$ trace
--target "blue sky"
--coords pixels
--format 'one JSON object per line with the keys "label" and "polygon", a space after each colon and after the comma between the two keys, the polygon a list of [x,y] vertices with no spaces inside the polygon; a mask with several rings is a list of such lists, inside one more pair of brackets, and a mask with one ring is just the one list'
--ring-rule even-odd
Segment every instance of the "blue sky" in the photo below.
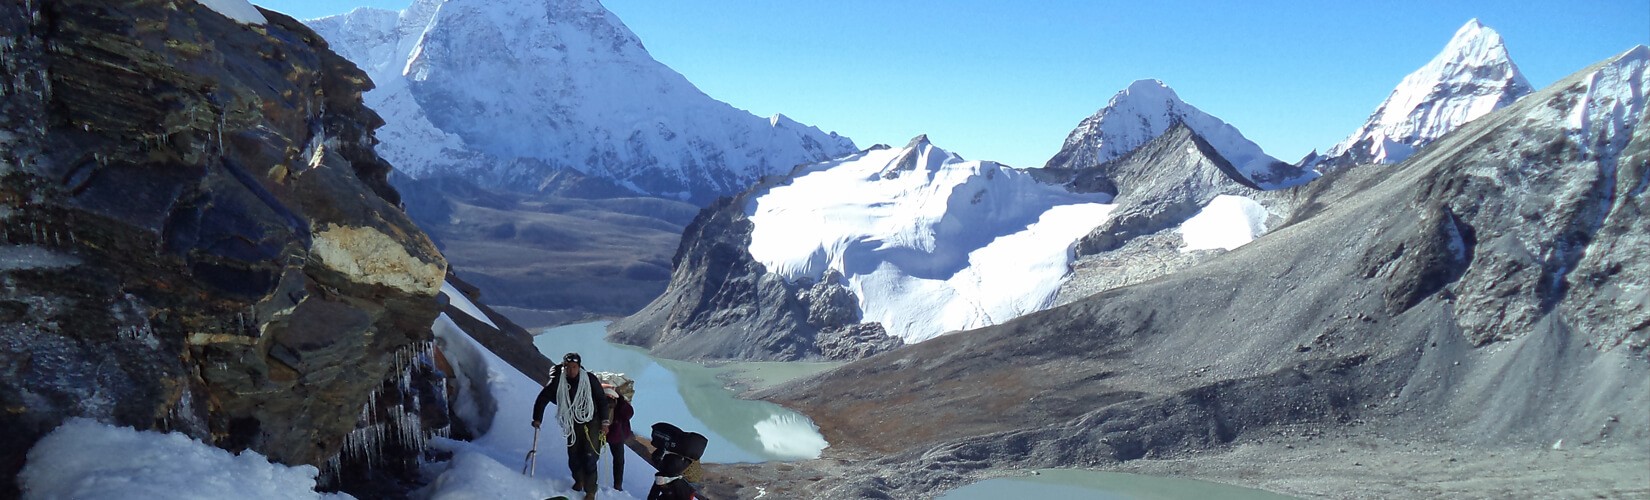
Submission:
{"label": "blue sky", "polygon": [[[653,56],[686,76],[709,95],[762,116],[778,113],[851,137],[862,147],[877,143],[899,144],[926,132],[935,144],[971,159],[991,159],[1022,167],[1040,166],[1057,151],[1069,130],[1135,79],[1157,78],[1174,88],[1185,101],[1232,124],[1276,158],[1293,162],[1314,148],[1327,149],[1358,127],[1404,76],[1429,61],[1463,23],[1474,17],[1501,33],[1515,62],[1537,88],[1638,44],[1650,44],[1650,0],[1478,2],[1410,1],[1188,1],[1170,2],[923,0],[758,1],[754,0],[604,0],[604,4],[637,34]],[[362,4],[399,10],[409,0],[252,0],[256,4],[304,18],[340,13]]]}

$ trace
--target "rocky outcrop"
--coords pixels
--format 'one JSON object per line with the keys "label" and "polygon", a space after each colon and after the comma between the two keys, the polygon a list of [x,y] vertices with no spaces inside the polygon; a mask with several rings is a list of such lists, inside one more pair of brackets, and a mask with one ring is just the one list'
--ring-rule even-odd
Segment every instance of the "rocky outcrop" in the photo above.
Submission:
{"label": "rocky outcrop", "polygon": [[1195,131],[1179,123],[1129,154],[1107,163],[1081,169],[1047,168],[1036,171],[1048,181],[1067,184],[1073,190],[1105,189],[1116,195],[1112,202],[1116,205],[1109,218],[1078,241],[1073,250],[1079,258],[1069,279],[1062,285],[1059,302],[1066,303],[1112,288],[1142,282],[1186,268],[1219,254],[1221,250],[1182,251],[1186,244],[1178,229],[1206,208],[1218,196],[1242,197],[1264,206],[1268,213],[1264,224],[1268,229],[1281,226],[1294,203],[1288,193],[1302,188],[1265,191],[1242,175]]}
{"label": "rocky outcrop", "polygon": [[1299,195],[1299,219],[1261,239],[1164,278],[1111,290],[993,327],[948,335],[847,365],[820,376],[757,394],[807,412],[837,450],[870,450],[885,457],[842,472],[841,482],[824,481],[812,494],[823,497],[905,496],[951,487],[987,469],[1095,466],[1208,451],[1287,427],[1361,429],[1395,439],[1448,443],[1466,454],[1492,446],[1625,448],[1647,460],[1638,444],[1650,438],[1650,357],[1646,357],[1646,300],[1636,251],[1650,235],[1643,221],[1649,136],[1644,120],[1647,49],[1640,47],[1456,130],[1405,162],[1386,169],[1356,169],[1318,181]]}
{"label": "rocky outcrop", "polygon": [[686,230],[672,262],[672,280],[666,292],[637,313],[612,324],[609,329],[612,341],[652,348],[655,354],[682,359],[745,359],[764,360],[855,359],[903,344],[899,339],[887,336],[878,325],[860,323],[856,301],[837,275],[816,282],[802,281],[794,283],[772,274],[750,256],[749,247],[752,224],[744,212],[747,194],[761,191],[766,182],[740,196],[721,199],[702,210]]}
{"label": "rocky outcrop", "polygon": [[360,101],[370,81],[301,23],[266,10],[267,24],[242,24],[194,2],[49,0],[0,6],[0,159],[0,282],[0,427],[0,473],[11,478],[33,440],[68,417],[81,416],[142,429],[176,430],[232,450],[253,449],[286,464],[322,464],[337,454],[381,381],[401,374],[428,340],[446,263],[423,233],[397,208],[398,196],[385,179],[391,167],[374,153],[372,130],[383,122]]}

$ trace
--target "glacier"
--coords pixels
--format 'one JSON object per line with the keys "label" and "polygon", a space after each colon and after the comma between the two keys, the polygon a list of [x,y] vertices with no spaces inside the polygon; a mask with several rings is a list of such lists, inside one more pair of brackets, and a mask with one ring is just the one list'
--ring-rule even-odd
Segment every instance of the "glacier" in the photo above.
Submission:
{"label": "glacier", "polygon": [[1072,256],[1073,242],[1106,219],[1111,209],[1109,194],[1069,192],[1064,186],[1039,182],[1028,171],[1006,167],[991,161],[967,161],[918,137],[907,148],[876,148],[841,159],[803,167],[787,181],[752,196],[744,210],[752,223],[749,254],[769,271],[791,282],[822,279],[830,270],[840,274],[857,297],[864,321],[880,322],[887,332],[912,344],[951,331],[990,325],[1050,306]]}

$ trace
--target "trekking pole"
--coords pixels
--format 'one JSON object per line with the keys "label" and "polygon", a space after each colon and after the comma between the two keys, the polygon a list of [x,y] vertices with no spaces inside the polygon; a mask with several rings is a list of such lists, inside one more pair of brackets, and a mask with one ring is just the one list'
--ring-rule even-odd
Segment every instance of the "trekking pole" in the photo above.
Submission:
{"label": "trekking pole", "polygon": [[523,474],[533,477],[536,470],[536,448],[539,432],[539,428],[535,427],[532,443],[532,447],[526,455]]}

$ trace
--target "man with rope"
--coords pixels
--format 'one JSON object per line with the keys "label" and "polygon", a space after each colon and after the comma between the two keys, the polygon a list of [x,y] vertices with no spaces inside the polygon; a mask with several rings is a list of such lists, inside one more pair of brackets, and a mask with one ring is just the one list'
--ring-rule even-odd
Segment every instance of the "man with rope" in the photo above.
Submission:
{"label": "man with rope", "polygon": [[537,429],[541,423],[546,403],[557,404],[557,417],[568,448],[568,464],[574,480],[573,490],[584,492],[587,500],[594,499],[598,487],[597,474],[600,454],[610,424],[609,401],[602,393],[599,379],[592,373],[582,369],[581,356],[575,352],[564,355],[563,363],[553,368],[550,381],[539,394],[535,403],[532,426]]}

